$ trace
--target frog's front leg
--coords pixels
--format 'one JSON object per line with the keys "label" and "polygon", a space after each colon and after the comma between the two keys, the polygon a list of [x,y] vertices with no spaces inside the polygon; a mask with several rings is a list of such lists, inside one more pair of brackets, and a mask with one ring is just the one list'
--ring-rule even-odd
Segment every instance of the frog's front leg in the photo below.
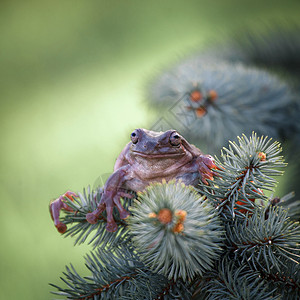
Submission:
{"label": "frog's front leg", "polygon": [[212,180],[213,180],[213,176],[217,176],[218,175],[217,173],[213,171],[213,169],[217,169],[217,166],[215,165],[213,157],[210,155],[199,155],[196,160],[198,167],[198,169],[201,175],[201,179],[203,183],[208,184],[207,179]]}
{"label": "frog's front leg", "polygon": [[99,217],[104,210],[106,210],[107,216],[107,223],[106,227],[107,231],[111,232],[115,232],[117,229],[117,225],[113,217],[113,209],[115,205],[119,212],[121,219],[125,219],[129,216],[129,212],[124,209],[119,199],[125,194],[121,190],[122,185],[128,180],[128,173],[130,166],[126,165],[116,170],[110,177],[109,177],[104,186],[103,194],[96,210],[86,215],[86,218],[89,223],[93,224],[97,223]]}
{"label": "frog's front leg", "polygon": [[66,229],[67,231],[67,226],[63,223],[61,222],[59,218],[60,212],[62,210],[70,211],[71,212],[73,211],[71,207],[69,207],[65,201],[66,197],[73,201],[73,197],[77,197],[78,196],[74,192],[68,191],[55,200],[51,201],[49,207],[50,213],[53,220],[55,226],[60,233],[65,233]]}

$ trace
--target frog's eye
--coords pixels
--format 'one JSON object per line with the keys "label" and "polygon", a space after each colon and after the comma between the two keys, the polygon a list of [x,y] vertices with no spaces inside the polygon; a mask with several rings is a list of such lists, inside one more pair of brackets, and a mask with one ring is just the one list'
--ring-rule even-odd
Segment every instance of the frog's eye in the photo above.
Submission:
{"label": "frog's eye", "polygon": [[170,141],[171,145],[176,146],[180,145],[181,143],[181,139],[180,135],[176,132],[173,132],[170,136]]}
{"label": "frog's eye", "polygon": [[136,130],[132,132],[131,135],[131,140],[133,144],[136,144],[138,140],[138,136]]}

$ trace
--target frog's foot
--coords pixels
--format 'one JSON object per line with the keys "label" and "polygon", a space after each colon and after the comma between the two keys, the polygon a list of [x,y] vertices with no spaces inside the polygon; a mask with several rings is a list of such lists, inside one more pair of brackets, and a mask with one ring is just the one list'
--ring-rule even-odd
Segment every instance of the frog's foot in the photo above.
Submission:
{"label": "frog's foot", "polygon": [[69,206],[67,205],[65,201],[65,197],[66,197],[73,201],[73,197],[77,197],[77,194],[74,193],[70,191],[68,191],[55,200],[51,201],[49,207],[52,220],[53,218],[54,224],[55,226],[60,233],[65,233],[67,229],[67,226],[59,220],[59,215],[61,210],[64,210],[72,212],[74,210]]}
{"label": "frog's foot", "polygon": [[209,155],[200,155],[197,160],[198,166],[199,166],[199,170],[201,174],[201,179],[203,183],[208,184],[207,179],[212,180],[213,180],[213,176],[218,176],[218,174],[211,169],[217,169],[217,166],[215,165],[213,157]]}
{"label": "frog's foot", "polygon": [[[113,196],[108,192],[107,192],[102,195],[102,196],[101,200],[96,210],[86,215],[86,219],[89,223],[93,224],[97,223],[98,220],[103,211],[106,210],[107,216],[107,221],[106,230],[110,232],[114,232],[116,231],[118,227],[113,217],[113,210],[114,206],[116,206],[119,212],[120,217],[121,219],[125,219],[129,216],[129,212],[125,210],[120,201],[120,196],[124,196],[124,192],[118,192],[115,196],[111,197]],[[130,194],[126,194],[126,198],[130,195],[133,196]]]}

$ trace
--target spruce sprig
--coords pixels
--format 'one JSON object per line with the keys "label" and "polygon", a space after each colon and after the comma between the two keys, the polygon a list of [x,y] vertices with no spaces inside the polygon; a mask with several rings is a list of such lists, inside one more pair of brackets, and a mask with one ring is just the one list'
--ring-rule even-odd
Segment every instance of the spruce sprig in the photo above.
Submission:
{"label": "spruce sprig", "polygon": [[281,299],[280,295],[276,293],[276,289],[271,287],[269,283],[261,278],[259,272],[251,270],[248,265],[239,265],[227,257],[224,257],[219,263],[215,271],[210,273],[208,277],[205,278],[205,282],[203,283],[193,299],[198,300],[209,300],[240,299],[255,299],[266,300]]}
{"label": "spruce sprig", "polygon": [[[299,251],[300,253],[300,224],[290,219],[288,210],[276,205],[281,201],[269,200],[262,190],[274,190],[277,182],[274,177],[282,174],[281,170],[285,165],[281,152],[280,144],[265,137],[258,137],[254,132],[251,137],[242,136],[235,142],[230,142],[228,149],[223,149],[221,159],[216,159],[217,171],[218,175],[206,185],[200,183],[197,188],[185,186],[179,182],[173,181],[152,184],[142,192],[138,196],[130,210],[132,214],[126,222],[119,220],[117,210],[114,218],[119,222],[125,222],[119,228],[117,233],[108,233],[105,229],[105,214],[100,217],[99,224],[92,225],[86,222],[85,214],[95,209],[101,199],[102,189],[93,192],[89,189],[73,201],[66,199],[74,211],[66,213],[64,222],[71,225],[67,234],[77,236],[76,243],[84,242],[90,235],[97,250],[86,256],[86,265],[92,275],[83,278],[72,266],[68,267],[62,279],[67,287],[62,288],[54,285],[58,291],[56,294],[71,299],[214,299],[295,299],[299,299],[300,291]],[[125,199],[124,205],[127,209],[131,200]],[[281,200],[288,200],[292,195],[288,195]],[[194,281],[198,285],[190,285]]]}
{"label": "spruce sprig", "polygon": [[236,220],[234,224],[227,224],[226,233],[229,245],[236,258],[240,258],[244,261],[252,261],[253,265],[259,264],[265,266],[268,273],[273,267],[280,271],[284,266],[282,262],[282,258],[286,258],[298,263],[300,256],[300,228],[299,223],[289,221],[289,219],[287,211],[280,207],[273,207],[269,209],[268,219],[265,218],[265,209],[256,209],[253,214],[242,222]]}
{"label": "spruce sprig", "polygon": [[151,184],[144,192],[139,194],[139,198],[135,205],[131,210],[133,215],[129,220],[130,226],[129,226],[134,244],[140,253],[143,260],[153,271],[166,276],[170,279],[176,280],[181,278],[185,281],[192,278],[197,274],[202,275],[204,272],[212,267],[214,261],[219,257],[223,243],[223,227],[211,204],[197,193],[193,187],[172,181],[170,182]]}
{"label": "spruce sprig", "polygon": [[73,266],[66,267],[65,278],[61,278],[67,286],[67,288],[62,288],[52,284],[59,292],[52,292],[57,295],[66,297],[69,299],[92,299],[96,300],[127,299],[140,299],[147,300],[162,299],[166,300],[179,299],[188,300],[191,296],[191,292],[189,288],[189,284],[185,284],[181,281],[176,282],[170,281],[162,275],[154,273],[141,262],[138,254],[130,247],[123,246],[116,249],[112,252],[109,250],[98,249],[86,256],[86,267],[91,272],[90,276],[83,277],[79,275]]}
{"label": "spruce sprig", "polygon": [[264,195],[263,190],[269,190],[273,191],[277,183],[274,177],[283,174],[283,170],[278,170],[286,166],[284,162],[283,157],[279,155],[282,150],[278,142],[274,142],[266,137],[257,137],[256,133],[252,133],[250,139],[244,135],[238,138],[238,143],[230,141],[228,149],[224,147],[221,156],[221,160],[216,157],[216,164],[220,170],[216,171],[219,175],[207,186],[202,183],[199,184],[199,190],[211,200],[220,212],[224,219],[233,219],[237,216],[238,217],[244,218],[247,212],[251,213],[256,206],[264,204],[269,199]]}
{"label": "spruce sprig", "polygon": [[288,258],[282,257],[282,266],[279,271],[275,266],[271,266],[269,272],[263,265],[259,264],[251,264],[252,269],[256,269],[259,273],[261,277],[268,282],[273,287],[271,288],[276,288],[278,293],[281,294],[283,299],[292,300],[300,298],[300,260],[296,263]]}
{"label": "spruce sprig", "polygon": [[[118,224],[118,230],[114,233],[108,232],[105,227],[106,225],[106,215],[105,211],[96,224],[90,224],[86,219],[86,214],[95,210],[98,204],[101,200],[102,193],[102,189],[100,188],[95,191],[91,190],[89,186],[88,188],[83,190],[83,193],[77,193],[80,198],[73,197],[74,202],[66,197],[66,202],[73,210],[73,212],[67,212],[62,220],[66,225],[69,224],[68,229],[64,236],[76,237],[74,244],[82,244],[90,237],[88,244],[92,244],[94,248],[99,247],[105,248],[109,247],[113,247],[122,243],[127,243],[129,238],[127,224],[124,220],[120,219],[117,209],[115,209],[113,214],[117,224]],[[128,198],[121,199],[124,208],[127,209],[131,204],[132,200]]]}
{"label": "spruce sprig", "polygon": [[209,152],[216,151],[228,141],[243,133],[249,136],[253,130],[262,135],[267,135],[276,138],[281,138],[282,131],[286,133],[286,128],[290,128],[291,118],[295,119],[289,108],[294,106],[293,94],[288,85],[274,74],[235,62],[223,60],[219,57],[204,55],[197,55],[181,62],[165,72],[151,83],[147,97],[149,104],[161,113],[164,108],[167,121],[183,135],[204,146],[210,147]]}

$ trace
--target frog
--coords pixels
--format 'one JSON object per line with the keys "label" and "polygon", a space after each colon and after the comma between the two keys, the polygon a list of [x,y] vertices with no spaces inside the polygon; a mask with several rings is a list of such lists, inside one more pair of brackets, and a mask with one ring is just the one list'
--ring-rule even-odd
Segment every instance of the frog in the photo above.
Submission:
{"label": "frog", "polygon": [[[130,214],[122,205],[120,199],[123,197],[132,197],[132,194],[125,191],[141,192],[152,183],[161,182],[178,181],[186,185],[190,185],[196,187],[200,181],[207,185],[209,180],[213,180],[214,176],[218,174],[215,171],[216,167],[214,159],[211,155],[204,155],[199,148],[189,142],[175,130],[171,129],[164,132],[160,132],[139,128],[133,131],[130,136],[130,142],[128,142],[117,158],[115,163],[113,172],[104,184],[101,199],[96,209],[86,215],[86,220],[91,224],[96,224],[99,220],[100,215],[105,211],[107,215],[106,230],[110,232],[116,232],[118,227],[113,216],[113,210],[116,206],[120,217],[125,220]],[[72,199],[78,195],[70,191],[68,191],[50,203],[50,210],[51,216],[57,229],[60,233],[64,233],[67,229],[66,225],[59,220],[60,210],[73,211],[66,202],[65,197]]]}

